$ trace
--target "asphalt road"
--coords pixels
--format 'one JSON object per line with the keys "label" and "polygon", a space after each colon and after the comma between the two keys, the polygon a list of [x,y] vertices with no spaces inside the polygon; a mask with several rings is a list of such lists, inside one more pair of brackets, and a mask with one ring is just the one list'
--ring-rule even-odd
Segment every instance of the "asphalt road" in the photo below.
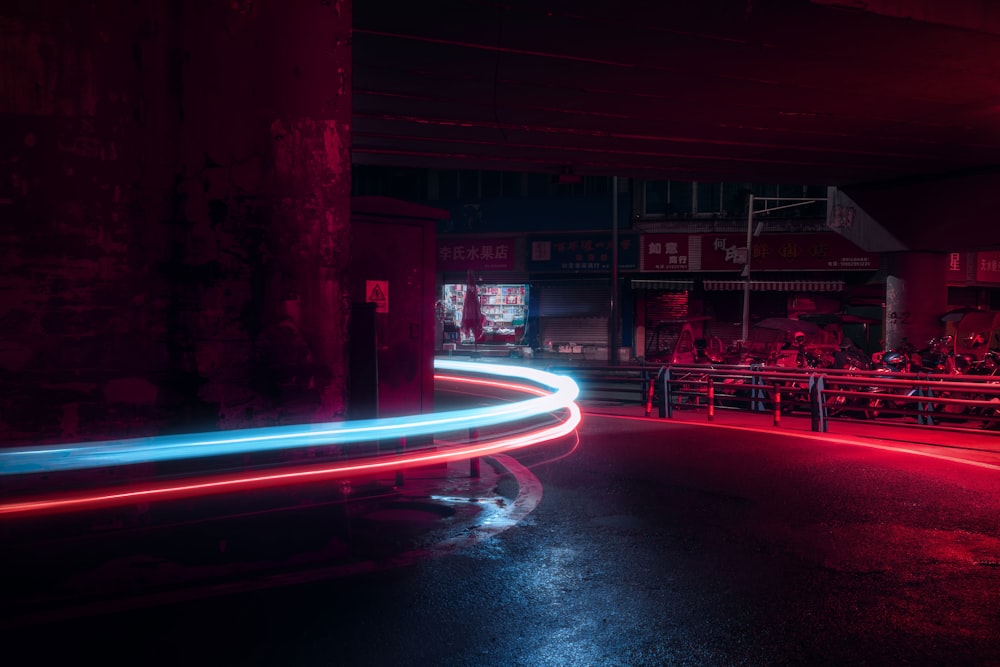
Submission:
{"label": "asphalt road", "polygon": [[930,456],[819,440],[798,433],[776,435],[689,424],[586,415],[577,444],[573,439],[520,453],[519,481],[536,494],[534,509],[511,527],[445,552],[430,553],[403,566],[317,582],[21,628],[3,638],[9,655],[30,656],[30,663],[245,665],[639,666],[646,665],[1000,665],[1000,467]]}

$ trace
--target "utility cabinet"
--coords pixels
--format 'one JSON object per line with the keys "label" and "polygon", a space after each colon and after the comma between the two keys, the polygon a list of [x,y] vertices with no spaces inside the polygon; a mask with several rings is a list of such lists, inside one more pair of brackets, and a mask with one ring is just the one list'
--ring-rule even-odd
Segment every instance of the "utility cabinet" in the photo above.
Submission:
{"label": "utility cabinet", "polygon": [[352,305],[348,392],[348,414],[351,419],[408,415],[433,411],[434,378],[436,233],[437,223],[450,217],[447,211],[383,197],[353,197],[352,201],[350,266],[348,284]]}

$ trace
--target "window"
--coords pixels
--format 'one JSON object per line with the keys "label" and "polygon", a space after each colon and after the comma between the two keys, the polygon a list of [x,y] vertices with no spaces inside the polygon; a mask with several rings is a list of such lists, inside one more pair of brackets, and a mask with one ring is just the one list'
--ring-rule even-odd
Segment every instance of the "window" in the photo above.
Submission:
{"label": "window", "polygon": [[545,173],[530,173],[526,175],[526,195],[530,197],[542,197],[549,196],[553,190],[552,179],[552,175]]}
{"label": "window", "polygon": [[699,214],[718,214],[723,210],[722,203],[722,199],[723,187],[721,183],[695,183],[693,186],[696,192],[696,212]]}
{"label": "window", "polygon": [[641,200],[642,209],[636,212],[643,216],[660,215],[665,215],[667,211],[669,195],[668,194],[668,183],[665,181],[645,181],[643,190],[644,196]]}
{"label": "window", "polygon": [[689,182],[671,181],[667,181],[667,216],[682,217],[690,216],[694,211],[694,184]]}
{"label": "window", "polygon": [[459,182],[458,199],[463,200],[473,200],[481,198],[480,172],[472,170],[464,170],[459,173]]}
{"label": "window", "polygon": [[[437,189],[438,199],[444,201],[453,201],[458,199],[459,173],[457,170],[442,170],[438,172],[437,183]],[[433,197],[429,196],[428,199],[434,201]]]}

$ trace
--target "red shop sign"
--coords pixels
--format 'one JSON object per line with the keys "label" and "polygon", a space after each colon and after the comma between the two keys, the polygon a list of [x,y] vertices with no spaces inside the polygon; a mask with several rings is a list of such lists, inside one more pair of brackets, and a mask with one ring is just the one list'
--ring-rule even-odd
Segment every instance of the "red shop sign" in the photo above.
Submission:
{"label": "red shop sign", "polygon": [[[876,270],[879,265],[879,255],[862,250],[844,237],[835,233],[817,233],[813,234],[763,234],[751,241],[751,269],[756,270],[835,270],[839,271]],[[701,270],[709,271],[742,270],[743,260],[741,249],[746,247],[746,235],[737,233],[705,234],[701,244],[702,249]]]}
{"label": "red shop sign", "polygon": [[1000,283],[1000,252],[990,251],[976,252],[976,282]]}
{"label": "red shop sign", "polygon": [[697,235],[675,234],[641,234],[640,265],[640,271],[684,271],[697,270],[701,257],[697,242],[701,238]]}
{"label": "red shop sign", "polygon": [[437,271],[453,272],[469,270],[514,270],[514,245],[515,239],[507,237],[491,238],[439,238],[437,246]]}

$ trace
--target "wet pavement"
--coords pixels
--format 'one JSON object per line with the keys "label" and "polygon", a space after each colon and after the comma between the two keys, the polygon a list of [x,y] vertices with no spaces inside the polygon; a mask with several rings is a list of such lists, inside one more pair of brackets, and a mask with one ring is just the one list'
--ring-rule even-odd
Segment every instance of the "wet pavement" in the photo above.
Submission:
{"label": "wet pavement", "polygon": [[[642,408],[587,399],[579,436],[484,462],[476,478],[465,461],[409,473],[398,492],[345,514],[340,504],[286,533],[285,546],[298,557],[272,552],[282,569],[221,583],[212,591],[162,591],[164,597],[7,630],[9,636],[32,646],[37,662],[100,657],[105,664],[387,665],[1000,665],[1000,496],[1000,437],[831,421],[829,433],[812,433],[809,417],[783,415],[778,434],[768,415],[746,413],[677,411],[672,420],[642,418]],[[314,535],[341,535],[357,541],[354,548],[328,552],[322,568],[290,540],[307,526]],[[120,568],[113,568],[105,583],[120,585]],[[315,528],[340,522],[350,533]],[[161,568],[175,553],[158,555]]]}
{"label": "wet pavement", "polygon": [[533,510],[541,494],[536,480],[513,459],[501,455],[476,462],[460,461],[409,470],[400,476],[368,481],[349,498],[350,489],[336,483],[316,488],[247,493],[55,517],[3,523],[5,548],[0,560],[6,604],[0,612],[0,627],[10,628],[249,591],[347,577],[408,566],[421,559],[449,553],[514,526]]}

